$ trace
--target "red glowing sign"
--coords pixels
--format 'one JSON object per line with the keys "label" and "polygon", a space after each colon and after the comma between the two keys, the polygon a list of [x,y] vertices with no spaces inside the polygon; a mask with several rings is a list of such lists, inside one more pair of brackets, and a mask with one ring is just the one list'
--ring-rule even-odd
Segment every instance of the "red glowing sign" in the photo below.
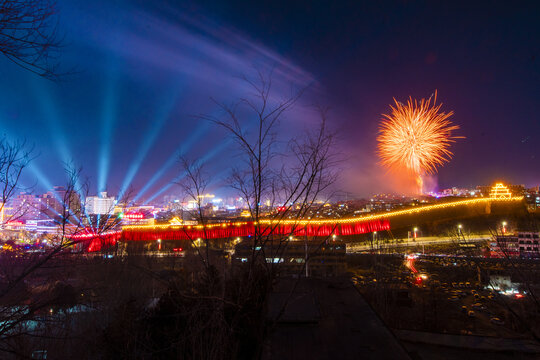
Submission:
{"label": "red glowing sign", "polygon": [[10,220],[12,221],[8,221],[6,225],[13,226],[20,226],[24,224],[24,222],[19,220]]}
{"label": "red glowing sign", "polygon": [[135,213],[128,213],[124,216],[129,220],[141,220],[145,218],[144,214],[142,213],[137,212]]}

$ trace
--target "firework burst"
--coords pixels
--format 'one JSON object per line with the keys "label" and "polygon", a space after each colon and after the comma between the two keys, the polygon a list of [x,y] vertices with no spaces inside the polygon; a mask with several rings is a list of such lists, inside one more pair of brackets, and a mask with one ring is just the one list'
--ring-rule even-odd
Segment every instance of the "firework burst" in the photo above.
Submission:
{"label": "firework burst", "polygon": [[395,105],[391,106],[391,115],[383,114],[383,118],[380,124],[378,138],[378,154],[381,160],[381,164],[391,170],[406,171],[414,175],[418,183],[420,192],[422,192],[422,176],[426,174],[434,174],[440,166],[449,161],[453,154],[449,149],[451,144],[459,137],[452,136],[452,131],[459,129],[458,125],[454,125],[448,120],[454,112],[445,113],[440,111],[442,104],[436,104],[437,93],[436,91],[433,98],[418,100],[408,99],[407,104],[403,104],[394,99]]}

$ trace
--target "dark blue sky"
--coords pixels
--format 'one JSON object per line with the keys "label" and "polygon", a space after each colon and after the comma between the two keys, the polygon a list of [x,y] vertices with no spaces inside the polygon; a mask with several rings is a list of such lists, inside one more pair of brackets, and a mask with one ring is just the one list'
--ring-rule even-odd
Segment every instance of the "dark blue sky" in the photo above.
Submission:
{"label": "dark blue sky", "polygon": [[438,171],[438,187],[484,185],[498,179],[529,185],[540,185],[540,118],[537,110],[540,92],[540,25],[537,21],[540,9],[534,2],[517,4],[407,2],[328,2],[260,1],[256,2],[216,1],[193,3],[170,1],[85,1],[63,0],[58,3],[60,30],[66,34],[61,59],[62,67],[77,72],[58,84],[47,81],[16,67],[5,59],[0,59],[0,125],[10,137],[25,137],[40,153],[25,181],[32,183],[37,177],[40,188],[63,183],[62,161],[72,159],[82,166],[94,189],[105,187],[114,193],[131,184],[142,199],[174,191],[174,186],[160,191],[179,173],[174,154],[181,150],[190,158],[205,157],[208,161],[207,170],[223,179],[235,158],[227,155],[232,147],[221,132],[191,115],[216,111],[210,97],[227,102],[246,94],[246,87],[237,76],[253,74],[254,69],[276,68],[275,90],[286,94],[291,85],[312,87],[285,122],[282,130],[294,135],[313,123],[313,103],[329,106],[331,122],[340,135],[340,149],[349,159],[341,180],[343,189],[363,196],[396,188],[378,165],[374,152],[378,121],[394,98],[429,97],[437,88],[444,110],[454,110],[453,121],[462,127],[458,134],[466,137],[453,146],[454,159]]}

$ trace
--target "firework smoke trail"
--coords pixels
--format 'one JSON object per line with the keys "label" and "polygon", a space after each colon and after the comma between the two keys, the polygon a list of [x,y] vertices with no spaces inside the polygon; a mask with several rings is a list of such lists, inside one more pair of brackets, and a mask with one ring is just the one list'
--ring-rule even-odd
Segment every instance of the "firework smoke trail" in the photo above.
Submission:
{"label": "firework smoke trail", "polygon": [[459,129],[458,125],[453,125],[448,119],[453,115],[453,111],[446,113],[440,111],[442,104],[436,104],[437,92],[435,91],[432,104],[431,98],[418,101],[411,98],[404,104],[399,102],[394,98],[395,106],[390,105],[391,115],[382,114],[383,118],[379,127],[379,134],[377,138],[378,146],[377,152],[380,158],[380,163],[390,170],[400,171],[404,170],[414,175],[421,194],[423,189],[422,175],[436,173],[438,167],[449,161],[453,154],[449,149],[450,145],[457,139],[462,137],[452,136],[452,131]]}

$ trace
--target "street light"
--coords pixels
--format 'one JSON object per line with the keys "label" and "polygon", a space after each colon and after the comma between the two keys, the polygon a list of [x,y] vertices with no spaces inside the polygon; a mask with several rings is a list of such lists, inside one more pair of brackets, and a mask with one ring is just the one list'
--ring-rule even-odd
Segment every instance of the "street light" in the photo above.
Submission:
{"label": "street light", "polygon": [[506,232],[506,227],[507,223],[508,222],[504,221],[502,223],[502,233],[505,234]]}
{"label": "street light", "polygon": [[161,239],[157,239],[158,245],[158,249],[160,252],[161,248]]}
{"label": "street light", "polygon": [[414,239],[418,238],[417,237],[417,234],[418,228],[416,227],[415,226],[413,230],[414,232]]}

